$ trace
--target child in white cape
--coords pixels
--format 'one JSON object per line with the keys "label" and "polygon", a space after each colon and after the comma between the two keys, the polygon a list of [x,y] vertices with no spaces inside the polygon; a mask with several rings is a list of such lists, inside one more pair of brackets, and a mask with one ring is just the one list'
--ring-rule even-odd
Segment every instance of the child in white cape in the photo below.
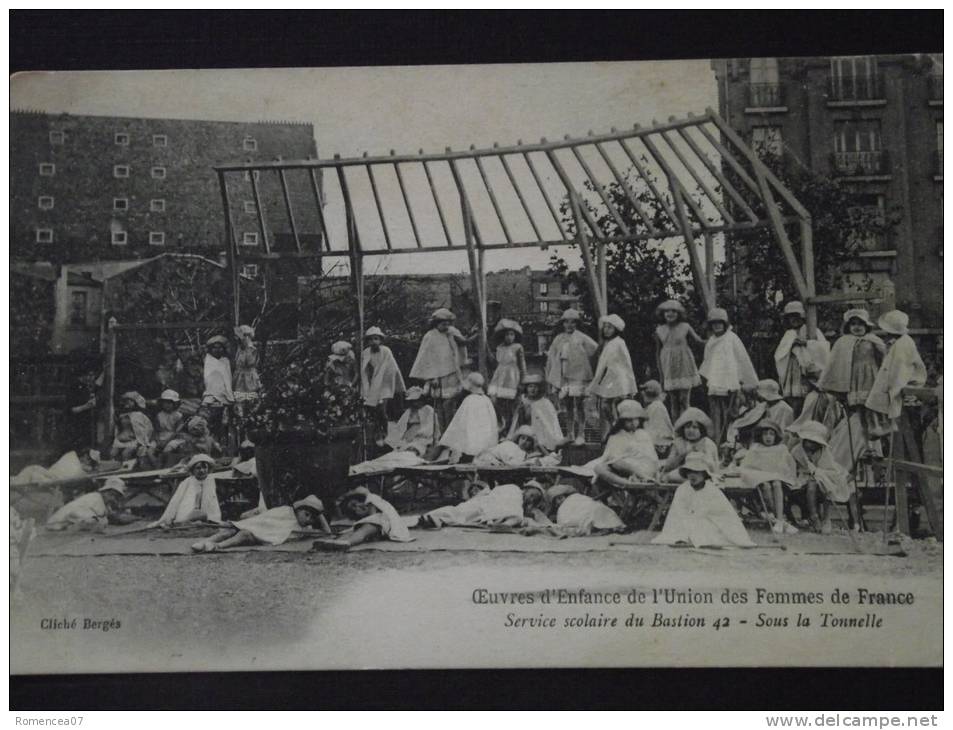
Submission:
{"label": "child in white cape", "polygon": [[457,454],[464,461],[468,461],[477,455],[496,445],[498,441],[497,418],[492,402],[483,392],[484,378],[480,373],[474,372],[466,376],[463,382],[463,388],[469,392],[454,415],[439,441],[439,445],[452,451],[451,459]]}
{"label": "child in white cape", "polygon": [[691,453],[680,470],[685,480],[677,489],[674,495],[661,533],[651,541],[655,544],[670,545],[685,544],[697,547],[718,547],[727,546],[750,547],[754,545],[732,505],[712,479],[714,466],[701,453]]}
{"label": "child in white cape", "polygon": [[603,338],[601,350],[595,371],[587,392],[598,397],[605,434],[616,418],[615,407],[623,399],[638,394],[638,388],[629,351],[622,336],[625,324],[621,317],[614,313],[600,318],[599,322]]}

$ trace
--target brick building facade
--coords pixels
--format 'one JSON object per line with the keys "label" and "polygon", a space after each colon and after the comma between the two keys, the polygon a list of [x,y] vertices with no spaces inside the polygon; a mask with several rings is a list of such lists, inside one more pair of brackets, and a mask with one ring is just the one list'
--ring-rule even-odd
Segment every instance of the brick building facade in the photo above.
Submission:
{"label": "brick building facade", "polygon": [[711,62],[718,82],[719,114],[761,153],[782,157],[784,165],[800,165],[822,175],[837,177],[863,197],[865,205],[898,221],[889,235],[868,239],[853,268],[859,276],[868,276],[887,293],[886,302],[894,295],[896,306],[910,313],[912,327],[934,331],[942,329],[942,132],[943,117],[942,56],[908,55],[851,57],[757,58],[724,59]]}
{"label": "brick building facade", "polygon": [[[189,120],[86,116],[13,111],[11,115],[11,256],[19,260],[68,262],[148,258],[164,251],[190,251],[215,258],[224,250],[225,230],[219,183],[211,166],[224,162],[317,156],[312,124],[275,122],[245,123]],[[237,174],[228,181],[233,221],[239,246],[262,246],[251,182]],[[278,176],[262,175],[258,181],[261,204],[275,239],[290,232]],[[288,177],[298,230],[309,234],[318,230],[310,183],[302,177]]]}

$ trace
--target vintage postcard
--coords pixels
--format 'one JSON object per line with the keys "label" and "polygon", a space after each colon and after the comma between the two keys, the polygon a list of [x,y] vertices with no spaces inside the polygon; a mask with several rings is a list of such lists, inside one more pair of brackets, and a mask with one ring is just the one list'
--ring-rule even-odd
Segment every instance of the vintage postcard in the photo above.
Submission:
{"label": "vintage postcard", "polygon": [[941,666],[942,658],[943,56],[914,54],[849,57],[731,58],[658,62],[18,74],[11,81],[11,439],[10,514],[11,657],[13,674],[384,668],[838,666]]}

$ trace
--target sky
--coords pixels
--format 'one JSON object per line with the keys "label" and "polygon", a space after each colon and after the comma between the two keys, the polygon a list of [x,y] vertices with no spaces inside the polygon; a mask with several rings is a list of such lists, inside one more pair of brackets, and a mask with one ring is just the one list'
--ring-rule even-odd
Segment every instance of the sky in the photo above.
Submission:
{"label": "sky", "polygon": [[[19,74],[11,79],[11,108],[60,113],[240,121],[281,120],[313,122],[319,157],[398,153],[441,152],[448,146],[456,150],[539,140],[604,132],[702,112],[718,105],[714,75],[707,60],[689,61],[350,68],[140,71],[132,72],[42,72]],[[366,272],[454,272],[467,270],[466,254],[447,253],[430,256],[377,257],[365,264]],[[487,253],[486,269],[547,267],[551,253],[532,249]],[[330,185],[328,206],[334,203]]]}

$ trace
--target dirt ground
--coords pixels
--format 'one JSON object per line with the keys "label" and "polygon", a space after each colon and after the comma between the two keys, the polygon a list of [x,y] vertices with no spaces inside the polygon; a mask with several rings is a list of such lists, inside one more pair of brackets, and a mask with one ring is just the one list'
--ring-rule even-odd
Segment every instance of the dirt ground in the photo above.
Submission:
{"label": "dirt ground", "polygon": [[[679,576],[710,576],[751,585],[777,582],[779,575],[792,585],[822,578],[847,583],[889,585],[902,582],[939,595],[942,572],[942,546],[934,541],[905,539],[892,549],[905,551],[903,556],[861,555],[807,555],[765,550],[719,554],[640,545],[623,550],[577,553],[455,552],[359,552],[347,554],[243,552],[196,556],[143,556],[31,557],[26,562],[20,586],[22,596],[14,602],[11,620],[14,666],[32,667],[31,656],[39,646],[57,647],[48,661],[75,664],[76,652],[84,650],[77,632],[54,632],[39,629],[42,618],[118,619],[122,628],[106,632],[82,632],[104,647],[113,642],[124,651],[137,648],[154,655],[157,645],[169,660],[188,655],[197,646],[227,649],[248,640],[261,645],[291,644],[301,639],[303,627],[313,626],[317,617],[340,610],[339,601],[355,584],[391,580],[394,575],[450,575],[463,571],[486,570],[511,577],[547,574],[593,576],[630,575],[644,582],[677,581]],[[864,546],[877,548],[881,536],[872,534],[865,537]],[[403,600],[427,602],[430,596],[423,594]],[[375,596],[386,607],[387,595]],[[151,666],[147,656],[142,666]]]}

